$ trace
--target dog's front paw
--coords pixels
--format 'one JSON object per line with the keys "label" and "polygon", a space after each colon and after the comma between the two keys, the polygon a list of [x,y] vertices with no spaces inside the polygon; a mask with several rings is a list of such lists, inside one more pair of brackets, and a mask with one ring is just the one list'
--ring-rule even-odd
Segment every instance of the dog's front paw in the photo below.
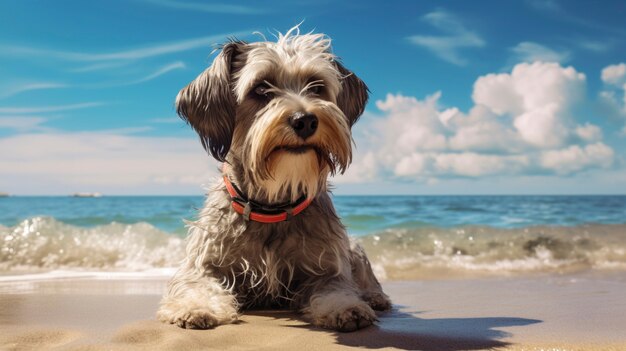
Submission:
{"label": "dog's front paw", "polygon": [[166,307],[162,307],[157,314],[157,319],[165,323],[174,324],[182,328],[191,329],[210,329],[222,324],[227,324],[236,322],[238,317],[236,311],[216,313],[214,310],[204,307],[185,308],[173,309]]}
{"label": "dog's front paw", "polygon": [[377,320],[376,316],[369,306],[356,306],[343,311],[341,311],[336,318],[336,325],[332,328],[342,332],[350,332],[370,326]]}
{"label": "dog's front paw", "polygon": [[209,329],[213,328],[219,324],[218,318],[210,311],[205,309],[198,308],[198,309],[191,310],[177,316],[169,323],[175,324],[182,328],[193,329]]}
{"label": "dog's front paw", "polygon": [[360,303],[344,309],[340,309],[330,312],[329,314],[318,319],[315,324],[324,328],[337,330],[343,332],[352,332],[372,325],[377,319],[373,310],[365,303]]}
{"label": "dog's front paw", "polygon": [[[315,325],[324,328],[337,330],[343,332],[350,332],[370,326],[377,320],[376,315],[369,305],[355,296],[351,301],[344,301],[339,305],[338,300],[326,299],[321,299],[308,308],[307,314],[312,320]],[[320,303],[325,301],[327,304]]]}

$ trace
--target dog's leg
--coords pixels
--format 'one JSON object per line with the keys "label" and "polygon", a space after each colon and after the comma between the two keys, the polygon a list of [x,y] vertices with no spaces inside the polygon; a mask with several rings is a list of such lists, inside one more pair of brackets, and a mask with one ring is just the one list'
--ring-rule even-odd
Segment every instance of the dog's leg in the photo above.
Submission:
{"label": "dog's leg", "polygon": [[344,277],[338,277],[331,281],[321,281],[317,283],[317,288],[311,296],[309,305],[303,309],[304,316],[310,320],[313,324],[324,328],[337,330],[344,332],[351,332],[372,325],[377,319],[375,313],[369,305],[359,296],[358,289],[354,284]]}
{"label": "dog's leg", "polygon": [[190,233],[187,245],[187,257],[168,285],[168,291],[161,301],[157,317],[160,321],[177,325],[183,328],[196,329],[207,329],[222,324],[234,323],[238,317],[238,304],[235,296],[221,284],[219,280],[211,275],[211,273],[206,267],[212,256],[213,243],[208,232],[199,228],[194,228]]}
{"label": "dog's leg", "polygon": [[201,276],[195,272],[178,272],[170,282],[168,291],[161,301],[157,317],[160,321],[177,325],[182,328],[195,329],[208,329],[223,324],[228,324],[237,321],[238,315],[237,311],[238,307],[235,297],[227,290],[214,277]]}
{"label": "dog's leg", "polygon": [[370,263],[362,247],[357,242],[352,242],[351,245],[350,260],[352,271],[352,276],[355,282],[361,290],[361,297],[375,310],[382,311],[389,310],[392,306],[389,297],[384,293],[380,284],[373,273]]}

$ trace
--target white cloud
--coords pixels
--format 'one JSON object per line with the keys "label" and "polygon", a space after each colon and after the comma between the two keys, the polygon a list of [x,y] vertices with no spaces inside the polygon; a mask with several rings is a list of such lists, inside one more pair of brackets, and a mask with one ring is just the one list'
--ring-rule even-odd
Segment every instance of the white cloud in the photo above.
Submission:
{"label": "white cloud", "polygon": [[484,176],[498,174],[512,174],[529,164],[528,157],[521,155],[499,155],[481,154],[473,152],[462,152],[422,153],[416,152],[402,157],[398,162],[394,170],[395,176],[406,177],[416,177],[421,178],[433,176],[442,176],[449,175],[471,177]]}
{"label": "white cloud", "polygon": [[473,99],[476,104],[485,106],[490,109],[496,114],[501,115],[505,114],[513,116],[514,120],[513,124],[524,141],[541,148],[562,146],[566,141],[569,135],[571,120],[570,114],[572,109],[584,95],[585,85],[585,75],[577,72],[571,67],[564,68],[556,63],[548,63],[536,62],[531,64],[523,63],[515,66],[511,74],[490,74],[479,78],[474,85]]}
{"label": "white cloud", "polygon": [[81,88],[93,89],[106,88],[139,84],[153,80],[172,71],[185,68],[187,66],[181,61],[178,61],[162,66],[155,71],[147,75],[130,81],[110,83],[84,84],[72,84],[74,85],[51,83],[40,83],[18,84],[14,83],[8,84],[8,88],[0,88],[0,98],[10,97],[20,93],[35,90],[62,88]]}
{"label": "white cloud", "polygon": [[[422,102],[416,99],[388,94],[386,101],[378,101],[376,104],[381,111],[388,113],[389,118],[381,121],[382,125],[377,123],[376,130],[389,131],[391,134],[382,134],[385,139],[392,143],[388,143],[384,146],[391,148],[396,152],[403,153],[418,149],[419,150],[440,150],[446,148],[446,140],[443,134],[445,127],[439,115],[436,104],[441,94],[436,92],[433,96],[428,97]],[[394,135],[397,130],[404,131],[401,135]]]}
{"label": "white cloud", "polygon": [[584,96],[586,78],[572,67],[563,67],[556,63],[536,62],[532,64],[522,63],[514,67],[511,73],[486,75],[478,78],[474,85],[473,97],[475,105],[466,114],[457,108],[445,108],[441,106],[439,92],[420,100],[413,97],[389,94],[384,100],[375,102],[381,115],[369,116],[369,122],[363,122],[359,127],[373,132],[355,137],[359,154],[355,158],[355,167],[348,170],[345,178],[351,182],[387,178],[428,181],[443,177],[476,177],[497,175],[570,174],[596,168],[610,167],[615,157],[613,150],[602,142],[602,130],[589,122],[578,124],[573,112]]}
{"label": "white cloud", "polygon": [[40,125],[48,121],[45,118],[36,116],[0,116],[0,129],[8,129],[13,130],[18,132],[37,131],[47,130],[48,129]]}
{"label": "white cloud", "polygon": [[133,193],[200,193],[202,183],[210,181],[217,168],[210,165],[209,158],[197,140],[188,138],[158,137],[143,137],[118,134],[111,132],[105,133],[84,132],[76,133],[24,134],[0,138],[0,149],[11,151],[0,153],[0,189],[14,193],[31,194],[35,193],[48,194],[83,191],[89,191]]}
{"label": "white cloud", "polygon": [[459,50],[463,48],[480,48],[486,45],[485,41],[476,33],[467,29],[454,15],[442,10],[437,10],[422,17],[422,20],[428,23],[434,27],[448,34],[439,36],[421,35],[414,35],[407,38],[413,44],[426,48],[444,60],[453,64],[462,66],[467,64],[467,60],[461,57]]}
{"label": "white cloud", "polygon": [[170,124],[177,123],[181,123],[181,119],[178,117],[166,117],[162,118],[155,118],[150,120],[150,122],[155,123]]}
{"label": "white cloud", "polygon": [[621,64],[610,65],[604,68],[601,73],[601,78],[604,83],[616,86],[621,86],[626,83],[626,63],[619,63]]}
{"label": "white cloud", "polygon": [[68,85],[58,83],[50,82],[36,82],[32,83],[19,84],[13,83],[7,86],[6,83],[4,87],[0,88],[0,98],[5,98],[13,96],[21,93],[36,90],[53,89],[64,88]]}
{"label": "white cloud", "polygon": [[79,87],[94,89],[115,87],[122,86],[126,86],[144,83],[155,79],[169,72],[179,69],[183,69],[187,66],[181,61],[177,61],[172,63],[168,64],[145,76],[132,80],[124,82],[120,82],[102,83],[97,84],[76,85]]}
{"label": "white cloud", "polygon": [[521,42],[510,50],[515,54],[514,60],[517,62],[526,62],[531,63],[536,61],[564,63],[570,59],[570,53],[567,51],[557,51],[540,44],[532,42]]}
{"label": "white cloud", "polygon": [[559,114],[558,106],[555,104],[551,104],[533,110],[518,116],[514,121],[514,125],[524,140],[538,147],[545,148],[557,147],[564,144],[568,135],[568,128],[564,125],[563,120]]}
{"label": "white cloud", "polygon": [[108,62],[100,62],[86,65],[86,66],[79,67],[68,69],[68,72],[82,73],[98,71],[107,69],[118,68],[128,65],[133,61],[110,61]]}
{"label": "white cloud", "polygon": [[394,169],[394,173],[399,176],[420,176],[431,166],[426,163],[431,161],[428,156],[424,154],[416,152],[405,156],[400,159],[397,163]]}
{"label": "white cloud", "polygon": [[584,141],[589,142],[594,142],[602,140],[602,130],[597,126],[593,125],[589,123],[585,123],[585,125],[577,126],[575,131],[578,136]]}
{"label": "white cloud", "polygon": [[87,53],[67,51],[52,50],[32,47],[0,45],[0,55],[5,56],[24,57],[29,58],[34,56],[59,59],[70,61],[78,61],[82,62],[99,61],[135,60],[158,56],[200,48],[209,48],[213,45],[229,37],[247,35],[253,30],[220,34],[191,39],[179,40],[173,42],[153,44],[153,45],[130,49],[123,51],[119,51],[104,53]]}
{"label": "white cloud", "polygon": [[449,139],[449,145],[450,149],[459,151],[470,150],[480,152],[494,153],[513,152],[519,151],[522,147],[523,142],[514,129],[507,126],[502,119],[487,108],[481,105],[476,105],[466,116],[457,110],[458,115],[454,115],[453,121],[454,133]]}
{"label": "white cloud", "polygon": [[545,151],[541,156],[541,164],[544,168],[552,170],[558,174],[567,174],[583,170],[584,169],[594,167],[607,168],[612,165],[614,157],[614,151],[605,144],[599,142],[594,144],[590,144],[583,147],[577,145],[573,145],[563,149]]}
{"label": "white cloud", "polygon": [[605,89],[599,93],[600,102],[609,115],[626,120],[626,63],[618,63],[620,64],[610,65],[604,68],[601,73],[601,79],[606,84]]}
{"label": "white cloud", "polygon": [[25,114],[40,113],[55,112],[82,109],[100,106],[105,104],[101,102],[85,102],[87,103],[82,103],[63,105],[48,106],[30,107],[0,107],[0,113],[7,114]]}
{"label": "white cloud", "polygon": [[170,0],[144,0],[145,2],[169,8],[201,12],[225,14],[236,14],[240,15],[251,14],[259,14],[266,13],[268,10],[254,8],[247,6],[228,4],[205,3],[193,2],[185,2]]}
{"label": "white cloud", "polygon": [[604,41],[599,41],[584,39],[577,38],[572,40],[573,43],[579,47],[585,50],[597,53],[603,53],[608,51],[614,47],[615,43],[607,39],[602,40]]}
{"label": "white cloud", "polygon": [[141,133],[155,129],[150,126],[141,126],[139,127],[126,127],[109,129],[97,130],[90,131],[89,133],[110,135],[111,134],[124,135]]}
{"label": "white cloud", "polygon": [[184,63],[180,61],[177,61],[170,64],[164,66],[160,68],[156,71],[151,74],[144,77],[133,82],[133,84],[136,84],[146,82],[157,78],[171,71],[179,69],[183,69],[186,67]]}
{"label": "white cloud", "polygon": [[511,174],[528,163],[527,157],[523,156],[515,156],[487,155],[470,152],[465,152],[461,153],[444,153],[440,154],[435,157],[435,166],[438,174],[450,174],[473,177],[497,174]]}

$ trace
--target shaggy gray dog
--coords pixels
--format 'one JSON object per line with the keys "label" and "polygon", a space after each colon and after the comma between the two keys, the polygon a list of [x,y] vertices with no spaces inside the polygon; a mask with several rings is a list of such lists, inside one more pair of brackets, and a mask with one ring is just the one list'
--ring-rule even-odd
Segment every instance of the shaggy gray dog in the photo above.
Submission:
{"label": "shaggy gray dog", "polygon": [[313,325],[343,331],[353,331],[370,325],[377,319],[374,310],[389,310],[391,304],[373,273],[366,255],[360,246],[351,242],[333,207],[327,188],[327,176],[344,171],[352,161],[351,127],[363,112],[368,96],[367,87],[359,78],[340,64],[330,50],[330,39],[322,34],[303,34],[295,27],[285,34],[279,34],[276,42],[249,42],[233,41],[226,43],[212,65],[180,92],[176,100],[177,112],[199,133],[203,146],[218,160],[224,162],[223,175],[212,188],[197,221],[191,222],[185,260],[171,281],[158,311],[158,320],[187,328],[208,328],[237,321],[239,308],[287,307],[300,311]]}

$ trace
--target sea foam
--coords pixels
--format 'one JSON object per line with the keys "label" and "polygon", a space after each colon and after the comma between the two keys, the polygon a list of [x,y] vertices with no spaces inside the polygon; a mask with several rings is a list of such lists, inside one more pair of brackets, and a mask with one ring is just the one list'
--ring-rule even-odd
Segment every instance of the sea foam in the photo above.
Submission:
{"label": "sea foam", "polygon": [[468,275],[508,275],[530,273],[566,273],[592,269],[599,270],[626,270],[626,224],[586,224],[574,226],[537,226],[505,229],[482,226],[468,226],[453,228],[438,228],[434,227],[403,229],[392,229],[359,238],[367,252],[374,268],[381,277],[389,279],[408,279]]}
{"label": "sea foam", "polygon": [[[430,227],[408,228],[392,228],[356,238],[365,248],[378,277],[389,280],[472,275],[508,275],[546,272],[551,273],[562,273],[586,270],[626,270],[626,224],[585,224],[573,226],[537,226],[504,229],[485,226],[466,226],[451,228]],[[184,239],[177,235],[166,232],[144,222],[130,224],[112,223],[87,228],[68,224],[50,217],[33,217],[10,227],[0,226],[0,274],[64,270],[72,272],[150,272],[159,271],[172,272],[184,256]]]}
{"label": "sea foam", "polygon": [[183,240],[179,237],[168,234],[145,222],[130,224],[110,223],[110,224],[86,228],[66,224],[50,217],[35,217],[23,221],[14,227],[0,227],[0,270],[8,271],[69,268],[92,269],[109,269],[125,271],[133,271],[175,266],[183,257]]}

